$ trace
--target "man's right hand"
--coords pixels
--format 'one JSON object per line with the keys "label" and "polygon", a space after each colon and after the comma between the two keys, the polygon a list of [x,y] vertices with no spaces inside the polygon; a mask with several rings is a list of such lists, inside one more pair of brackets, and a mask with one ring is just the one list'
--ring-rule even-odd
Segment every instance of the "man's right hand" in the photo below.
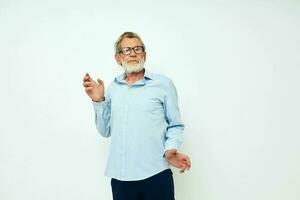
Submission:
{"label": "man's right hand", "polygon": [[102,80],[98,79],[97,78],[97,82],[92,79],[89,75],[87,72],[83,79],[83,85],[87,94],[93,101],[98,102],[103,101],[104,99],[104,84]]}

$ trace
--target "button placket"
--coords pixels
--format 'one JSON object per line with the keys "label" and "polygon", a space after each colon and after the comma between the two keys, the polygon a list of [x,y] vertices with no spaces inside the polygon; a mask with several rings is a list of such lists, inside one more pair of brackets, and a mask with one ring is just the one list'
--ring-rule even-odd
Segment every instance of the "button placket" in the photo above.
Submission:
{"label": "button placket", "polygon": [[124,98],[124,113],[123,124],[124,124],[121,136],[122,138],[122,148],[121,152],[122,162],[121,176],[124,177],[125,177],[126,169],[126,163],[127,165],[126,159],[127,155],[126,154],[127,148],[128,148],[126,144],[127,144],[126,140],[127,138],[125,134],[127,129],[128,117],[128,113],[129,107],[130,95],[131,87],[128,87],[127,89],[126,96]]}

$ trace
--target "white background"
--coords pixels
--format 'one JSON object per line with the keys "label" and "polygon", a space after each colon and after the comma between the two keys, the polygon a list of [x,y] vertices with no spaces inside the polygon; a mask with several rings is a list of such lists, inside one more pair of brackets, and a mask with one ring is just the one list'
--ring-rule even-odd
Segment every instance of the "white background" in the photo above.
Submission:
{"label": "white background", "polygon": [[113,43],[125,30],[139,33],[147,47],[146,68],[152,72],[164,74],[173,80],[177,88],[182,118],[186,126],[182,151],[192,158],[192,169],[183,175],[173,168],[177,200],[300,200],[300,126],[300,96],[299,92],[300,80],[300,1],[294,1],[178,1],[88,1],[55,0],[43,1],[0,0],[0,70],[1,75],[0,134],[0,200],[111,200],[110,179],[103,175],[108,153],[109,141],[98,134],[94,125],[94,115],[91,102],[84,92],[81,81],[86,71],[93,77],[103,79],[106,85],[123,70],[114,62]]}

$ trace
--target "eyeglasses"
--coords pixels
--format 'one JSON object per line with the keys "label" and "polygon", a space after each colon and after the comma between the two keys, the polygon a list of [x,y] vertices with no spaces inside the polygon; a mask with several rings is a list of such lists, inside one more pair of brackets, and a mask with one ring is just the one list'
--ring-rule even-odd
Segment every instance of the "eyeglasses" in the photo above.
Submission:
{"label": "eyeglasses", "polygon": [[137,46],[133,47],[125,47],[120,50],[119,53],[122,53],[124,55],[130,55],[132,51],[133,50],[136,54],[140,54],[144,52],[144,47],[142,46]]}

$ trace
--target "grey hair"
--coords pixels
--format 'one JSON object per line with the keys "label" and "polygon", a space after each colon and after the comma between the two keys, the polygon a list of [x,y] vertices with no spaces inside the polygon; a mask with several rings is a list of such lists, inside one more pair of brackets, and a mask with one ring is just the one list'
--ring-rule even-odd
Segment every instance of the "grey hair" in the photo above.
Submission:
{"label": "grey hair", "polygon": [[114,49],[116,54],[119,54],[120,48],[120,44],[124,38],[135,38],[139,39],[142,44],[142,45],[144,49],[145,52],[145,46],[143,42],[138,34],[133,32],[124,32],[117,40],[114,44]]}

